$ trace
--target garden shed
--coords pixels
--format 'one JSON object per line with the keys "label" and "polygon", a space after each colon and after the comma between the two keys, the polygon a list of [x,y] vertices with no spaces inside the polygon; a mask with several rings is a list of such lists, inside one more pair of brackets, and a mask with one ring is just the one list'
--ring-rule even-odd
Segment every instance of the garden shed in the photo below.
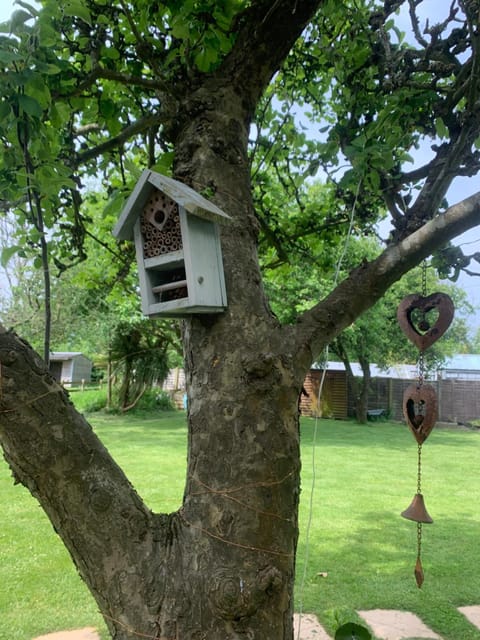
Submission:
{"label": "garden shed", "polygon": [[[355,401],[350,392],[345,367],[342,362],[329,361],[326,366],[321,399],[321,407],[318,406],[318,392],[324,372],[324,365],[316,362],[307,374],[304,383],[304,393],[300,396],[299,408],[302,415],[309,416],[320,415],[337,419],[344,419],[354,414]],[[393,393],[394,387],[394,381],[409,380],[415,379],[417,371],[416,366],[399,364],[383,369],[372,363],[371,368],[371,387],[369,397],[369,408],[382,409],[389,412],[394,401]],[[363,372],[359,363],[353,362],[351,367],[355,377],[363,377]]]}
{"label": "garden shed", "polygon": [[79,385],[83,382],[90,383],[93,364],[91,360],[79,352],[54,352],[50,354],[50,372],[55,379],[60,383],[66,386]]}
{"label": "garden shed", "polygon": [[[458,354],[446,360],[444,364],[428,378],[428,383],[434,387],[438,401],[438,422],[467,423],[480,420],[480,354]],[[326,368],[321,401],[321,408],[318,407],[318,391],[323,373],[323,366],[319,364],[314,365],[307,375],[304,382],[304,393],[300,396],[299,408],[303,416],[311,416],[319,415],[341,419],[354,415],[355,400],[349,388],[345,368],[341,362],[329,362]],[[383,409],[394,420],[403,421],[403,395],[405,390],[418,376],[416,365],[395,365],[387,369],[382,369],[372,363],[368,405],[369,409]],[[354,376],[359,377],[363,375],[359,363],[351,363]]]}
{"label": "garden shed", "polygon": [[444,379],[469,380],[480,380],[480,354],[458,354],[446,359],[437,372],[438,378]]}

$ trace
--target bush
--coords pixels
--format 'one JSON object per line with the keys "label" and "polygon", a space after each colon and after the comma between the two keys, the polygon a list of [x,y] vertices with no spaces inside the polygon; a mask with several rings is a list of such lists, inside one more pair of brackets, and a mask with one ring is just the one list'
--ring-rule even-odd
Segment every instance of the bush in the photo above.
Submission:
{"label": "bush", "polygon": [[157,392],[156,398],[157,406],[160,410],[170,411],[176,409],[176,408],[169,394],[165,391]]}
{"label": "bush", "polygon": [[148,389],[142,396],[135,406],[130,412],[143,412],[171,411],[176,409],[168,393],[158,389]]}
{"label": "bush", "polygon": [[[70,392],[70,398],[79,412],[88,414],[106,410],[106,403],[107,393],[106,388],[98,390],[76,390]],[[171,411],[176,409],[168,393],[158,389],[150,389],[145,392],[135,406],[129,412],[134,412],[145,413],[161,411]],[[121,413],[118,404],[118,396],[114,392],[113,406],[107,411],[112,414]]]}
{"label": "bush", "polygon": [[82,413],[92,413],[102,411],[106,406],[106,388],[103,389],[81,390],[70,391],[70,398],[77,410]]}

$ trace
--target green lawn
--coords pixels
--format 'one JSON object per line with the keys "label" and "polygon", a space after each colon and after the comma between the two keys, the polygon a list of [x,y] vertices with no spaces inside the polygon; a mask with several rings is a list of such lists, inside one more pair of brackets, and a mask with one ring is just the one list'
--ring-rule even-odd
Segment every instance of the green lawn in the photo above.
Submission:
{"label": "green lawn", "polygon": [[[426,583],[419,591],[412,576],[416,553],[416,524],[400,517],[399,513],[408,506],[416,489],[416,443],[405,426],[378,422],[363,427],[350,422],[319,420],[315,451],[312,444],[315,420],[302,421],[303,480],[298,559],[297,608],[302,601],[303,612],[314,612],[332,635],[339,622],[356,620],[355,609],[394,608],[414,611],[446,640],[480,640],[480,634],[456,611],[456,606],[480,604],[480,478],[479,469],[480,433],[440,429],[434,430],[424,446],[423,494],[434,525],[424,525],[423,559]],[[14,487],[6,464],[0,463],[0,498],[3,512],[0,528],[0,640],[25,640],[50,631],[88,626],[104,629],[95,604],[75,572],[72,563],[39,506],[21,486]],[[160,413],[155,417],[93,415],[91,419],[98,433],[152,509],[174,510],[180,505],[184,482],[186,439],[185,418],[183,413]],[[309,543],[309,559],[302,594],[300,590],[304,568],[306,528],[309,512],[313,452],[315,456],[316,478]]]}

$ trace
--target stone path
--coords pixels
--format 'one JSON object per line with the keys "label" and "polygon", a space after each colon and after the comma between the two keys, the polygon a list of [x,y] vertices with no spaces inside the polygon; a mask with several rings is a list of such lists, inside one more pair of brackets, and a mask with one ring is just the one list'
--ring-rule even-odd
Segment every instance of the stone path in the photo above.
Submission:
{"label": "stone path", "polygon": [[[413,613],[396,610],[385,610],[377,609],[368,611],[357,611],[360,616],[370,628],[378,640],[402,640],[415,639],[442,640],[441,636],[430,629]],[[299,615],[295,613],[295,640],[332,640],[319,623],[315,615],[311,614],[302,614],[300,621]],[[37,637],[33,640],[101,640],[93,627],[83,629],[58,632]],[[480,629],[480,606],[466,606],[457,608],[467,619],[470,623]],[[300,627],[300,636],[297,635]]]}
{"label": "stone path", "polygon": [[100,640],[99,636],[94,627],[88,627],[86,628],[69,631],[62,631],[45,635],[39,636],[33,640]]}
{"label": "stone path", "polygon": [[426,638],[434,640],[441,640],[440,636],[425,625],[420,618],[412,613],[394,610],[378,610],[358,611],[358,614],[363,618],[374,633],[376,637],[382,640],[401,640],[405,638]]}
{"label": "stone path", "polygon": [[463,607],[459,607],[458,610],[476,627],[480,628],[480,606],[467,606]]}

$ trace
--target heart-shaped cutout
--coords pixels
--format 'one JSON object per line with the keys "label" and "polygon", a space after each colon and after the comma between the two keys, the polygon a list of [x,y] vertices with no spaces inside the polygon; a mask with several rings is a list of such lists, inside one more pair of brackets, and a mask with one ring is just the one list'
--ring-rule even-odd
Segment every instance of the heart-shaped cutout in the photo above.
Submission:
{"label": "heart-shaped cutout", "polygon": [[405,389],[403,397],[403,414],[408,426],[413,434],[418,444],[423,444],[432,430],[437,420],[437,398],[435,390],[431,385],[421,384],[423,385],[410,385]]}
{"label": "heart-shaped cutout", "polygon": [[[453,319],[454,313],[454,305],[450,297],[446,294],[438,292],[426,297],[416,294],[412,294],[404,298],[397,309],[397,318],[400,325],[406,336],[416,345],[419,350],[423,352],[441,337],[449,327]],[[431,327],[425,315],[432,311],[436,313],[436,320]],[[415,314],[419,316],[420,319],[416,321]]]}

